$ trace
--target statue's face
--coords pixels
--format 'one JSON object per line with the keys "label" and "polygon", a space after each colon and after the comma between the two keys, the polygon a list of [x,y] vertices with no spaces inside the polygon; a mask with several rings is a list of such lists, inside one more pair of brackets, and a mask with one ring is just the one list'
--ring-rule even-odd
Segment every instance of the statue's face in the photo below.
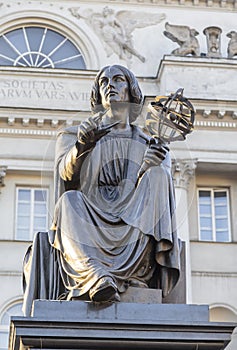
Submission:
{"label": "statue's face", "polygon": [[119,102],[130,102],[129,93],[129,85],[127,80],[123,72],[118,68],[111,66],[106,69],[101,75],[99,79],[99,84],[100,88],[99,89],[101,97],[102,104],[105,109],[110,109],[111,105]]}

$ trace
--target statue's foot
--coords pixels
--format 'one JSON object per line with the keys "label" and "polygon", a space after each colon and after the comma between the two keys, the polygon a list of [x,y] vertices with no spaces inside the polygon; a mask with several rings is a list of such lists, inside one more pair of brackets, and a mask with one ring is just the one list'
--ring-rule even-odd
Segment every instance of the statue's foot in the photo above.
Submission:
{"label": "statue's foot", "polygon": [[140,280],[133,278],[135,279],[130,279],[129,281],[129,285],[132,287],[144,288],[148,288],[148,286],[144,281],[140,281]]}
{"label": "statue's foot", "polygon": [[116,301],[120,301],[120,298],[117,289],[117,287],[112,278],[108,276],[109,277],[104,277],[100,279],[99,280],[95,285],[95,286],[90,289],[89,294],[91,300],[95,302],[101,302]]}

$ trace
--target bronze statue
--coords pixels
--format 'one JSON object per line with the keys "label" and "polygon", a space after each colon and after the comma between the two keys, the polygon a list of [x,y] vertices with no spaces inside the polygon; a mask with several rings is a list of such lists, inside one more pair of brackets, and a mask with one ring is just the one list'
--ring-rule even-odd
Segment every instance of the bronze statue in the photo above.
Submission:
{"label": "bronze statue", "polygon": [[[68,300],[75,299],[84,299],[97,302],[120,301],[120,295],[130,286],[149,288],[161,288],[165,297],[178,281],[180,265],[179,258],[180,253],[175,224],[175,209],[174,190],[171,175],[171,166],[168,148],[162,144],[155,142],[138,127],[132,124],[139,115],[142,107],[143,97],[137,81],[133,73],[123,66],[114,65],[102,68],[95,79],[91,94],[91,105],[94,115],[80,124],[60,131],[57,137],[55,171],[56,205],[52,230],[49,233],[50,246],[56,256],[57,268],[57,275],[64,290],[64,298]],[[59,297],[59,290],[47,298]],[[35,298],[29,287],[27,293]]]}

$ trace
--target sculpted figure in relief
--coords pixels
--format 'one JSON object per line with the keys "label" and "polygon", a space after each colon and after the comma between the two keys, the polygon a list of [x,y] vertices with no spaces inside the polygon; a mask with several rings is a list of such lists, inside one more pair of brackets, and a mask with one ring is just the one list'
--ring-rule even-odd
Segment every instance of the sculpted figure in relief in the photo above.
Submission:
{"label": "sculpted figure in relief", "polygon": [[[29,312],[32,299],[49,298],[59,298],[62,293],[64,299],[84,299],[96,302],[108,302],[119,301],[121,293],[125,293],[129,286],[145,288],[161,288],[164,296],[169,294],[179,279],[180,265],[180,254],[179,243],[176,231],[174,190],[171,173],[171,162],[168,148],[146,134],[134,124],[141,111],[143,99],[139,85],[133,73],[123,66],[115,65],[102,68],[97,75],[91,93],[91,106],[93,115],[78,126],[72,126],[60,131],[57,138],[55,165],[55,193],[57,199],[52,227],[47,237],[49,244],[48,252],[54,256],[52,265],[45,254],[42,262],[37,261],[41,254],[28,255],[25,260],[25,313]],[[43,277],[37,279],[31,271],[35,265],[35,271],[44,271]],[[44,248],[42,241],[39,248]],[[33,252],[39,249],[33,247]],[[30,275],[34,277],[29,281]]]}
{"label": "sculpted figure in relief", "polygon": [[227,35],[228,38],[230,38],[230,41],[229,41],[227,50],[228,58],[232,58],[237,55],[237,32],[235,31],[230,31]]}
{"label": "sculpted figure in relief", "polygon": [[165,24],[166,31],[164,31],[164,35],[174,42],[179,43],[180,47],[172,51],[172,54],[177,55],[185,56],[189,55],[198,56],[200,55],[200,50],[199,43],[196,37],[199,33],[194,29],[190,29],[188,26],[176,25],[172,25],[168,23]]}
{"label": "sculpted figure in relief", "polygon": [[128,64],[132,58],[132,56],[136,56],[140,61],[145,62],[145,57],[140,54],[134,47],[132,34],[135,29],[153,25],[160,23],[165,18],[165,14],[147,14],[131,11],[118,11],[116,12],[107,6],[103,8],[102,12],[95,12],[91,9],[84,10],[80,10],[80,8],[70,8],[71,13],[78,18],[83,18],[88,25],[92,27],[97,35],[101,38],[108,57],[115,53],[120,59],[125,60]]}

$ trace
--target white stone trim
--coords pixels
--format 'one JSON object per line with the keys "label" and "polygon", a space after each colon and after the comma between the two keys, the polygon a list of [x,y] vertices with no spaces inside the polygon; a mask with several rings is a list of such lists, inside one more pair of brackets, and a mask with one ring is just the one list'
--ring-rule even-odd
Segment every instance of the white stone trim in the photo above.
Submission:
{"label": "white stone trim", "polygon": [[140,4],[158,6],[167,5],[175,6],[184,7],[182,6],[189,7],[193,7],[197,8],[199,7],[204,8],[202,7],[215,8],[219,8],[220,10],[224,8],[233,10],[237,9],[237,1],[235,0],[234,1],[228,0],[108,0],[108,3],[124,5],[127,3],[128,4],[137,4],[142,5]]}
{"label": "white stone trim", "polygon": [[0,134],[8,134],[21,135],[25,135],[42,136],[51,136],[49,137],[55,136],[57,135],[57,131],[53,130],[54,131],[48,130],[42,130],[24,129],[18,129],[4,128],[0,128]]}
{"label": "white stone trim", "polygon": [[194,124],[197,127],[205,127],[210,128],[214,127],[221,128],[235,128],[237,127],[237,123],[233,122],[217,121],[212,121],[200,120],[196,120]]}
{"label": "white stone trim", "polygon": [[229,272],[214,272],[198,271],[193,271],[191,272],[192,276],[206,277],[210,278],[211,277],[219,277],[223,278],[224,277],[233,278],[237,278],[237,273]]}

